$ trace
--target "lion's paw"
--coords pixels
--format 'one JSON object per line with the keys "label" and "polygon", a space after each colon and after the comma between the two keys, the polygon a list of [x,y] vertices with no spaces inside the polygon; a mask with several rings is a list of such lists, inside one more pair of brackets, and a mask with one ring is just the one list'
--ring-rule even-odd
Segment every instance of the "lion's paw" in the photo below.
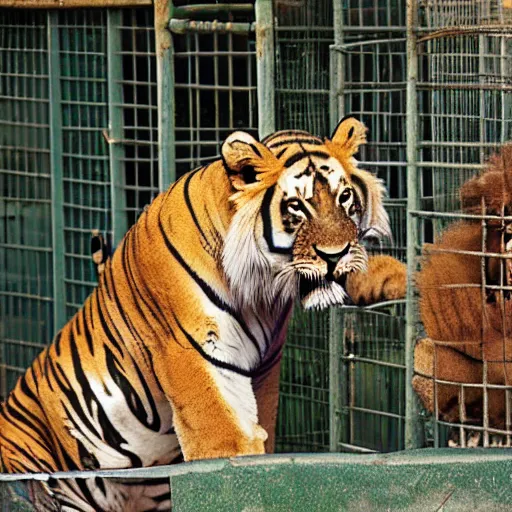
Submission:
{"label": "lion's paw", "polygon": [[407,279],[407,266],[391,256],[381,255],[370,257],[368,264],[368,270],[365,272],[359,272],[350,275],[347,280],[347,292],[355,304],[360,305],[370,305],[378,302],[390,300],[396,300],[404,298],[406,293]]}

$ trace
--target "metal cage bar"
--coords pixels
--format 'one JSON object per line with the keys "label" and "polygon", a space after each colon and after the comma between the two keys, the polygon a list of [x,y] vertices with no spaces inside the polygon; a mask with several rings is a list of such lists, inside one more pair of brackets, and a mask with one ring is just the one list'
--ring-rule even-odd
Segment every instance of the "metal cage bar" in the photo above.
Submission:
{"label": "metal cage bar", "polygon": [[155,41],[157,68],[158,139],[159,167],[159,185],[160,191],[167,190],[170,184],[176,180],[175,124],[174,81],[173,41],[168,25],[173,13],[172,0],[155,0],[154,7]]}
{"label": "metal cage bar", "polygon": [[66,323],[66,307],[65,276],[62,270],[65,268],[64,219],[63,161],[62,134],[62,115],[61,104],[62,100],[60,82],[61,78],[59,58],[60,50],[58,27],[58,14],[54,12],[48,12],[47,16],[49,60],[48,65],[49,84],[50,138],[52,140],[50,157],[51,173],[52,220],[53,264],[54,327],[57,331]]}
{"label": "metal cage bar", "polygon": [[[418,122],[418,111],[416,85],[418,75],[417,48],[415,29],[417,22],[417,12],[418,6],[416,0],[407,0],[407,134],[407,188],[408,192],[407,201],[408,212],[418,209],[418,194],[419,190],[417,160]],[[414,373],[414,348],[416,340],[417,313],[415,308],[414,287],[414,277],[417,270],[417,262],[415,248],[410,242],[407,247],[408,277],[406,315],[406,347],[405,351],[406,365],[406,381],[411,384]],[[410,384],[406,388],[406,412],[405,435],[405,447],[410,449],[422,446],[421,431],[418,423],[419,419],[419,413],[418,400]],[[417,220],[409,213],[407,221],[407,240],[416,240],[418,235]]]}
{"label": "metal cage bar", "polygon": [[109,159],[111,183],[112,229],[112,246],[116,247],[128,229],[128,219],[126,213],[126,196],[125,192],[126,182],[122,164],[125,152],[121,141],[123,137],[123,114],[121,105],[123,104],[122,75],[122,59],[121,55],[122,47],[121,32],[118,27],[122,25],[122,13],[118,10],[108,10],[107,16],[108,93],[109,113],[108,130],[104,136],[108,138],[109,150]]}

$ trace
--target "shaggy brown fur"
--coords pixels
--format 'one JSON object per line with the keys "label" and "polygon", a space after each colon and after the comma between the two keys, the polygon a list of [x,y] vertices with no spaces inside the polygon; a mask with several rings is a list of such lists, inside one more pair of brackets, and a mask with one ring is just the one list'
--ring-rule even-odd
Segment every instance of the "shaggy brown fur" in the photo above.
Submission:
{"label": "shaggy brown fur", "polygon": [[[418,342],[415,351],[415,373],[413,386],[426,409],[433,413],[436,398],[440,419],[451,422],[461,421],[472,424],[482,424],[483,412],[483,389],[469,387],[464,389],[465,414],[460,418],[460,386],[438,383],[444,381],[468,384],[483,384],[484,361],[487,365],[487,379],[489,384],[510,385],[512,381],[512,301],[507,293],[493,290],[489,286],[512,285],[511,259],[487,256],[483,267],[481,255],[461,254],[460,251],[482,252],[483,237],[481,220],[454,223],[435,244],[425,246],[425,258],[417,279],[420,296],[420,317],[428,337]],[[467,181],[460,190],[464,213],[481,214],[483,200],[488,215],[510,215],[512,207],[512,143],[503,147],[501,152],[490,159],[488,167],[482,174]],[[350,275],[346,289],[356,304],[369,305],[385,298],[400,298],[406,295],[406,266],[387,255],[372,258],[369,267],[370,280],[362,273]],[[504,253],[504,232],[509,238],[512,232],[512,222],[507,225],[500,220],[488,220],[486,228],[486,252],[496,254]],[[505,394],[503,390],[488,389],[489,427],[505,428]],[[434,376],[438,382],[434,387]]]}
{"label": "shaggy brown fur", "polygon": [[[489,285],[509,284],[509,260],[486,256],[483,267],[482,256],[449,251],[482,251],[484,236],[480,220],[453,224],[444,234],[439,242],[425,248],[425,263],[417,278],[420,295],[420,316],[429,339],[419,342],[415,351],[415,370],[417,374],[413,380],[413,385],[425,407],[430,411],[434,411],[434,387],[432,377],[462,383],[483,384],[484,361],[487,362],[487,379],[490,384],[509,385],[512,377],[512,304],[505,293],[487,288],[483,289],[484,282]],[[512,204],[512,145],[506,145],[500,153],[492,158],[486,171],[465,183],[461,189],[461,199],[464,213],[481,213],[484,199],[488,216],[506,214]],[[464,388],[465,417],[460,417],[460,386],[437,384],[437,400],[440,417],[448,421],[465,421],[473,424],[482,422],[483,404],[483,390],[476,388]],[[505,427],[505,399],[503,391],[490,389],[488,393],[490,427],[501,428]],[[503,232],[508,230],[500,220],[487,221],[485,248],[489,253],[504,253]],[[442,345],[434,342],[449,342]]]}

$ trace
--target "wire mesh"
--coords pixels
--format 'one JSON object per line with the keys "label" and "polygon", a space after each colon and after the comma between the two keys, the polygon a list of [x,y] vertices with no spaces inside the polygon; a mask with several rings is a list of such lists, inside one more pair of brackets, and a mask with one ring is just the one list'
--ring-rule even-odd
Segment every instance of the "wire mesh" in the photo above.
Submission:
{"label": "wire mesh", "polygon": [[[62,11],[58,13],[57,26],[50,28],[58,31],[59,37],[58,62],[61,98],[54,98],[59,101],[62,118],[62,160],[64,195],[64,215],[66,314],[69,318],[79,309],[97,282],[90,256],[90,239],[93,228],[109,234],[111,222],[109,158],[109,151],[103,133],[108,124],[107,60],[106,35],[107,30],[106,11],[90,10],[85,12],[73,11]],[[53,141],[54,146],[60,145],[60,141]]]}
{"label": "wire mesh", "polygon": [[49,95],[47,61],[46,17],[44,13],[12,12],[0,10],[0,139],[0,207],[2,222],[0,234],[0,257],[2,270],[0,285],[0,334],[3,365],[0,386],[12,386],[21,368],[50,340],[53,321],[52,248],[51,213],[51,189],[49,169],[50,150],[49,143]]}
{"label": "wire mesh", "polygon": [[122,11],[119,28],[121,44],[117,53],[122,63],[122,75],[119,81],[121,88],[118,107],[122,108],[123,120],[122,146],[124,150],[121,159],[124,169],[125,206],[127,214],[127,225],[132,226],[145,206],[149,204],[159,191],[158,174],[158,141],[156,63],[154,28],[154,17],[152,9],[127,9]]}
{"label": "wire mesh", "polygon": [[423,0],[418,3],[419,12],[421,17],[418,29],[430,32],[449,28],[464,29],[470,27],[475,27],[492,26],[498,29],[500,25],[508,24],[512,19],[512,4],[506,0],[452,0],[448,1],[438,0]]}
{"label": "wire mesh", "polygon": [[[405,94],[406,80],[405,41],[405,3],[393,1],[366,2],[361,0],[341,3],[341,24],[334,26],[334,2],[276,2],[277,79],[276,86],[278,128],[301,128],[320,135],[329,135],[329,95],[331,76],[340,73],[340,114],[354,114],[369,127],[368,143],[358,156],[362,167],[376,173],[385,180],[391,196],[386,202],[394,236],[393,242],[381,247],[372,247],[371,252],[386,252],[403,260],[405,256],[406,194]],[[403,417],[405,404],[404,323],[403,305],[395,309],[396,318],[382,311],[345,310],[339,327],[334,325],[332,317],[296,310],[285,347],[278,424],[278,446],[280,450],[303,449],[319,451],[332,450],[364,451],[368,450],[391,451],[403,447]],[[322,357],[338,357],[329,351],[329,335],[338,327],[339,365],[329,366]],[[335,376],[343,400],[334,407],[336,418],[332,418],[330,381]],[[331,69],[328,52],[335,39],[344,41],[332,48],[339,55],[338,70]],[[314,402],[314,423],[305,414]],[[312,384],[316,370],[327,372]]]}
{"label": "wire mesh", "polygon": [[[221,23],[197,24],[174,35],[176,130],[176,149],[177,177],[193,168],[213,161],[219,154],[219,145],[233,130],[243,130],[257,136],[258,120],[257,116],[255,35],[249,24],[253,19],[253,13],[221,13],[215,18]],[[237,32],[225,30],[222,23],[228,19],[233,22],[248,23],[248,30]],[[196,17],[201,20],[199,13]]]}
{"label": "wire mesh", "polygon": [[334,42],[333,9],[331,0],[323,0],[291,2],[277,0],[274,5],[277,22],[275,31],[276,49],[276,121],[278,129],[303,129],[318,135],[330,135],[329,116],[329,81],[330,77],[329,56],[329,46]]}
{"label": "wire mesh", "polygon": [[344,112],[353,114],[363,121],[369,129],[368,142],[361,150],[359,157],[362,167],[373,172],[383,179],[386,184],[389,196],[385,203],[390,219],[394,239],[379,249],[404,261],[406,246],[405,233],[406,185],[406,170],[405,89],[406,85],[405,38],[367,39],[362,41],[353,33],[354,42],[350,39],[340,47],[334,49],[343,55],[341,62],[343,77],[343,104]]}
{"label": "wire mesh", "polygon": [[343,27],[343,31],[348,34],[353,32],[357,34],[367,32],[376,33],[404,32],[406,12],[403,0],[349,0],[343,3],[342,13]]}
{"label": "wire mesh", "polygon": [[405,334],[404,303],[400,303],[393,305],[385,305],[370,309],[345,310],[343,314],[342,347],[341,357],[342,371],[342,398],[337,420],[341,423],[340,436],[338,442],[339,450],[365,451],[369,450],[383,452],[396,451],[404,448],[405,382],[405,369],[404,352]]}
{"label": "wire mesh", "polygon": [[328,312],[314,312],[304,313],[297,304],[290,323],[282,361],[281,375],[279,413],[276,437],[276,450],[280,452],[292,452],[313,451],[324,452],[329,450],[329,348],[328,341],[330,325]]}
{"label": "wire mesh", "polygon": [[[337,44],[332,47],[333,62],[337,69],[333,74],[334,90],[338,96],[338,107],[344,115],[353,114],[368,126],[368,141],[358,156],[362,167],[374,173],[384,180],[388,193],[385,206],[390,218],[393,240],[385,241],[378,247],[373,247],[371,252],[386,253],[404,261],[407,247],[406,232],[407,181],[406,166],[406,83],[407,73],[405,23],[406,8],[403,0],[350,0],[341,4],[341,24],[335,28]],[[338,417],[340,438],[338,442],[339,449],[361,451],[392,451],[404,448],[405,382],[405,305],[401,303],[394,306],[365,310],[346,310],[343,318],[341,367],[342,377],[342,399]]]}
{"label": "wire mesh", "polygon": [[[156,80],[152,8],[119,10],[93,9],[56,12],[0,9],[0,204],[2,223],[0,234],[0,258],[2,262],[0,297],[1,394],[5,395],[41,349],[50,342],[56,330],[55,308],[63,306],[64,320],[75,313],[97,282],[90,254],[91,230],[98,229],[111,239],[114,219],[112,201],[118,189],[123,208],[115,213],[117,223],[125,230],[158,192],[156,133]],[[54,226],[62,226],[62,247],[57,242]],[[63,281],[63,297],[54,289],[55,279]],[[55,187],[62,186],[62,205],[55,198]],[[54,269],[58,256],[63,258],[63,268]],[[120,125],[110,132],[113,119]]]}
{"label": "wire mesh", "polygon": [[[427,361],[432,370],[424,375],[430,379],[432,404],[428,407],[432,414],[426,424],[427,436],[433,446],[491,444],[493,434],[501,434],[500,442],[510,443],[510,393],[507,378],[495,368],[506,368],[508,339],[504,336],[498,340],[490,334],[486,323],[491,320],[496,331],[507,332],[506,319],[493,316],[498,308],[506,308],[506,284],[502,276],[497,283],[488,282],[492,252],[502,256],[505,245],[489,248],[501,237],[494,232],[498,222],[505,233],[506,219],[499,220],[505,211],[489,210],[482,196],[482,204],[470,212],[463,210],[460,197],[460,187],[484,168],[490,155],[498,150],[500,145],[511,138],[511,89],[509,83],[511,49],[509,35],[510,10],[505,2],[456,1],[445,3],[434,2],[420,3],[419,31],[420,35],[417,51],[419,78],[417,87],[419,131],[418,152],[419,191],[421,212],[413,213],[418,223],[420,238],[417,242],[417,254],[421,255],[423,242],[437,243],[425,251],[433,256],[446,249],[443,236],[449,227],[453,234],[458,222],[462,222],[466,233],[473,229],[478,231],[472,247],[460,239],[459,245],[450,245],[449,250],[466,269],[467,275],[445,286],[441,284],[429,291],[435,314],[441,323],[443,314],[454,314],[451,335],[444,331],[445,337],[430,339],[432,328],[430,323],[426,332],[419,326],[423,339],[416,347],[417,366]],[[472,313],[468,313],[466,298],[473,293],[477,298]],[[465,378],[455,375],[459,364],[466,365]],[[501,407],[507,412],[503,413],[501,427],[494,421]],[[480,325],[475,327],[465,316],[469,314]],[[463,335],[458,331],[461,320],[466,323]],[[502,306],[491,305],[493,293]],[[482,218],[477,215],[496,215],[494,220]],[[478,274],[469,278],[473,266]],[[474,358],[470,364],[465,358],[469,355]],[[465,339],[469,345],[461,346],[461,339]],[[427,321],[426,313],[422,313],[422,321]],[[449,372],[445,365],[451,361]]]}
{"label": "wire mesh", "polygon": [[[318,135],[329,135],[329,48],[334,38],[332,2],[324,0],[291,2],[278,0],[274,2],[276,58],[276,129],[302,129]],[[276,450],[281,452],[298,451],[328,451],[330,443],[329,418],[329,345],[330,320],[328,313],[304,312],[297,304],[291,321],[284,350],[281,375],[278,422],[276,436]]]}

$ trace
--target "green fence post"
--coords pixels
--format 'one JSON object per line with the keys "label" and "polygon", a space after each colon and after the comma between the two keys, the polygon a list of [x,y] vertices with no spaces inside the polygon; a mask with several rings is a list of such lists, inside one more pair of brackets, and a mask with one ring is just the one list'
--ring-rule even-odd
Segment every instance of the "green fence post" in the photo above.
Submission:
{"label": "green fence post", "polygon": [[175,108],[174,85],[174,64],[172,35],[168,27],[173,11],[173,3],[169,0],[154,0],[155,45],[157,66],[157,94],[158,116],[158,145],[159,167],[159,187],[161,191],[166,190],[170,184],[176,180],[175,143]]}
{"label": "green fence post", "polygon": [[126,207],[125,180],[122,161],[124,154],[124,149],[122,144],[124,123],[122,107],[123,103],[123,93],[121,81],[123,77],[122,72],[121,38],[122,12],[118,10],[108,9],[107,17],[108,91],[109,115],[108,132],[109,158],[111,182],[112,237],[112,243],[114,247],[118,245],[128,228],[128,223]]}
{"label": "green fence post", "polygon": [[330,45],[330,128],[333,132],[344,113],[344,103],[343,99],[344,89],[343,81],[344,77],[343,59],[342,46],[344,42],[343,19],[343,15],[342,0],[333,0],[334,45]]}
{"label": "green fence post", "polygon": [[256,0],[255,7],[256,29],[256,43],[258,111],[258,128],[260,139],[276,130],[275,110],[275,61],[274,38],[274,28],[273,7],[272,0]]}
{"label": "green fence post", "polygon": [[414,349],[417,335],[416,326],[417,319],[415,310],[414,295],[414,277],[416,270],[416,246],[419,241],[417,221],[412,212],[419,210],[417,152],[418,129],[417,92],[416,86],[418,75],[417,48],[416,34],[418,5],[416,0],[407,0],[407,28],[406,32],[407,70],[407,89],[406,96],[407,100],[406,121],[407,143],[407,206],[408,210],[407,223],[407,263],[408,275],[406,303],[406,344],[405,353],[406,375],[405,445],[405,449],[420,448],[422,435],[418,399],[412,387],[412,380],[414,373]]}
{"label": "green fence post", "polygon": [[329,312],[329,448],[331,452],[337,452],[340,440],[340,431],[341,421],[339,417],[341,410],[341,386],[345,384],[341,382],[340,369],[341,352],[340,349],[340,339],[343,327],[343,311],[339,308],[332,307]]}
{"label": "green fence post", "polygon": [[50,161],[51,183],[52,213],[53,278],[54,333],[58,331],[66,322],[65,258],[64,219],[63,159],[62,154],[62,123],[59,48],[58,12],[50,10],[47,15],[48,27],[47,31],[48,42],[49,106],[50,132]]}

